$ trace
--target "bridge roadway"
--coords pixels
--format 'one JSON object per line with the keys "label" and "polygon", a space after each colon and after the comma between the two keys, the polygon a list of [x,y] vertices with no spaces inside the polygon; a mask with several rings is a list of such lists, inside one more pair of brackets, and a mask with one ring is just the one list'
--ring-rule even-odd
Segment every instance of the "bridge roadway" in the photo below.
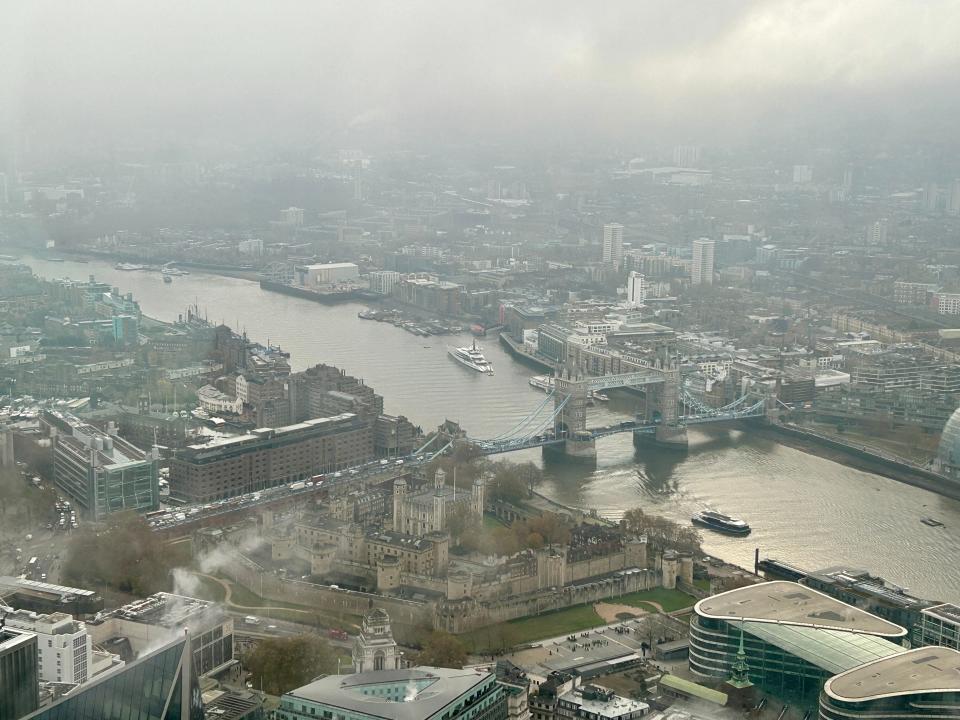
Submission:
{"label": "bridge roadway", "polygon": [[[394,474],[405,470],[422,467],[444,452],[450,443],[435,452],[423,452],[428,443],[413,454],[391,460],[375,460],[353,467],[317,476],[309,480],[283,484],[231,498],[198,505],[176,507],[164,516],[149,521],[152,529],[165,532],[188,528],[206,521],[225,517],[243,510],[291,502],[386,473]],[[491,455],[553,445],[565,442],[566,436],[547,431],[537,435],[488,441],[467,438],[485,455]],[[680,426],[764,416],[766,402],[762,400],[751,406],[745,406],[746,396],[732,405],[719,409],[678,417]],[[586,430],[581,439],[596,439],[626,432],[655,434],[659,423],[640,424],[635,421],[625,421],[620,423]]]}

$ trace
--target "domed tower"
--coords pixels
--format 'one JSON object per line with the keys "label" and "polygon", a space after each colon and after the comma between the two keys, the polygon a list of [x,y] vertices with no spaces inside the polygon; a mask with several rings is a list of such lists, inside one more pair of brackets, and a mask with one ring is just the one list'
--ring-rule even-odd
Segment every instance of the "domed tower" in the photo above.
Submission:
{"label": "domed tower", "polygon": [[397,532],[404,532],[404,516],[407,487],[406,481],[402,477],[398,477],[394,482],[393,507],[393,529]]}
{"label": "domed tower", "polygon": [[360,634],[355,638],[352,654],[354,669],[356,673],[375,671],[400,669],[400,657],[397,645],[393,637],[388,614],[382,609],[376,608],[366,615],[363,620]]}

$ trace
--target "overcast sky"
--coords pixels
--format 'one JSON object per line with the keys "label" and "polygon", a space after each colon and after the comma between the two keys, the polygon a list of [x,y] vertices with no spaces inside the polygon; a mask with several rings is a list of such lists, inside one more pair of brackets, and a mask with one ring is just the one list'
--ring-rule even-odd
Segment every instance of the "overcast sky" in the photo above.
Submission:
{"label": "overcast sky", "polygon": [[184,138],[224,135],[274,139],[287,134],[306,137],[345,132],[392,137],[407,134],[448,139],[607,138],[617,141],[652,131],[676,142],[804,127],[876,127],[935,135],[953,126],[960,85],[960,2],[952,0],[677,1],[457,0],[328,1],[260,0],[1,0],[0,5],[0,120],[10,135],[28,130],[36,140],[104,135],[122,137],[164,136]]}

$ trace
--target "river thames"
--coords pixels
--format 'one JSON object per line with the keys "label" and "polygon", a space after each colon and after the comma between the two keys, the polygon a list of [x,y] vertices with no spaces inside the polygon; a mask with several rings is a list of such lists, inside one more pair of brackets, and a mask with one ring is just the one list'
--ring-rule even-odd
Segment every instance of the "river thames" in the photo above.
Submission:
{"label": "river thames", "polygon": [[[596,467],[552,461],[545,464],[546,480],[538,490],[565,505],[596,509],[605,517],[616,518],[633,506],[686,523],[694,511],[709,507],[747,520],[754,530],[748,538],[731,538],[704,531],[704,550],[745,567],[752,567],[754,549],[811,571],[839,564],[867,569],[926,598],[960,602],[960,502],[846,466],[734,429],[691,429],[688,453],[633,446],[629,433],[598,440]],[[325,361],[363,379],[385,397],[385,412],[405,415],[428,430],[448,418],[457,421],[475,438],[489,438],[511,429],[543,401],[545,395],[529,386],[530,369],[512,360],[492,337],[484,341],[484,352],[495,368],[494,376],[484,376],[462,367],[446,355],[447,344],[468,344],[470,337],[420,337],[390,325],[357,319],[363,304],[327,306],[262,290],[254,282],[199,273],[177,278],[165,285],[159,273],[118,271],[107,262],[53,262],[31,257],[20,258],[40,276],[85,279],[90,275],[134,294],[146,315],[172,322],[194,301],[214,321],[221,321],[261,342],[269,342],[291,352],[294,371]],[[600,426],[624,418],[622,403],[591,408],[587,425]],[[542,462],[540,450],[529,450],[508,455],[509,460]],[[944,522],[945,527],[931,528],[919,522],[926,515]]]}

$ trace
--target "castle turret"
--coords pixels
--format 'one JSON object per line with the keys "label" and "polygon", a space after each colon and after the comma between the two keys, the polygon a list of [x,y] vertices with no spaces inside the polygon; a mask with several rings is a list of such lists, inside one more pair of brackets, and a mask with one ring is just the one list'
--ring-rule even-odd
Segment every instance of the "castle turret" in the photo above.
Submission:
{"label": "castle turret", "polygon": [[404,532],[404,511],[406,498],[407,486],[406,482],[402,477],[398,477],[394,482],[393,509],[393,529],[397,532]]}
{"label": "castle turret", "polygon": [[485,482],[479,475],[474,479],[471,494],[472,496],[471,501],[474,514],[481,516],[483,515],[485,503]]}
{"label": "castle turret", "polygon": [[432,527],[428,528],[431,531],[440,531],[444,529],[445,521],[445,500],[444,496],[445,488],[445,474],[442,468],[438,468],[435,474],[435,489],[433,501],[433,515]]}
{"label": "castle turret", "polygon": [[671,550],[667,550],[662,557],[662,586],[666,589],[675,589],[677,580],[679,560],[677,554]]}

